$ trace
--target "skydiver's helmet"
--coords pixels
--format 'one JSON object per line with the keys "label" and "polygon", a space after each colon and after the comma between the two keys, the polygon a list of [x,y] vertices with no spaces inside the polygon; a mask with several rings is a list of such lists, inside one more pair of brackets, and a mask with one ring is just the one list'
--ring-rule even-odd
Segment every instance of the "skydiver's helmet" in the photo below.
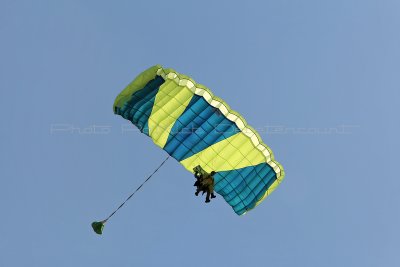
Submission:
{"label": "skydiver's helmet", "polygon": [[217,173],[215,171],[211,171],[210,175],[213,176]]}
{"label": "skydiver's helmet", "polygon": [[200,165],[197,166],[193,168],[195,176],[197,179],[201,178],[203,174],[203,171]]}

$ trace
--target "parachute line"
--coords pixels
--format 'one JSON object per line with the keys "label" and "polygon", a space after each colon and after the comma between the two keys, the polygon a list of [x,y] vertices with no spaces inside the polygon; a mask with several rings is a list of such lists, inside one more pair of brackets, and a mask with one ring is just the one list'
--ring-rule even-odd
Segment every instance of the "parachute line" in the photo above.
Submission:
{"label": "parachute line", "polygon": [[170,157],[170,155],[168,155],[168,157],[155,169],[153,173],[149,175],[146,179],[131,195],[115,210],[104,220],[101,222],[103,223],[107,222],[118,210],[122,208],[127,201],[132,198],[135,193],[140,190],[145,183],[159,170]]}

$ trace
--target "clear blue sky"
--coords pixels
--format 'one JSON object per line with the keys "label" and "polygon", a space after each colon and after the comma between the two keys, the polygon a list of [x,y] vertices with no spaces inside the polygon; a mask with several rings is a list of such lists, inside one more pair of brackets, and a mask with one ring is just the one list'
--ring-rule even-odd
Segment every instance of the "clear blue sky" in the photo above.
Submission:
{"label": "clear blue sky", "polygon": [[[396,0],[273,1],[21,1],[1,0],[0,5],[0,105],[1,109],[0,190],[0,266],[61,267],[74,266],[231,266],[306,266],[400,266],[399,174],[394,170],[398,168],[400,96],[400,2]],[[103,237],[92,233],[90,222],[104,218],[166,157],[166,153],[154,145],[149,138],[136,132],[121,132],[127,122],[112,113],[114,97],[141,71],[157,63],[188,75],[211,89],[245,117],[249,124],[258,129],[263,139],[273,150],[277,159],[286,169],[286,179],[270,197],[254,210],[239,218],[220,196],[209,205],[194,196],[193,177],[172,159],[106,227]],[[52,133],[51,128],[60,123],[72,130]]]}

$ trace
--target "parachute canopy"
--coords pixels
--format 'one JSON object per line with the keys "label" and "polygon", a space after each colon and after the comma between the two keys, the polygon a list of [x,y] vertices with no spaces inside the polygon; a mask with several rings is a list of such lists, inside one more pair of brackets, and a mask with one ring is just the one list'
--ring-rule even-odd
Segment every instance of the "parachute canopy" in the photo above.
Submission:
{"label": "parachute canopy", "polygon": [[156,65],[143,72],[122,91],[117,97],[114,104],[114,113],[130,121],[139,128],[141,132],[149,136],[155,144],[164,150],[179,162],[189,171],[193,173],[193,168],[199,165],[207,172],[215,171],[215,191],[222,196],[239,216],[256,206],[272,192],[284,178],[284,172],[282,166],[274,160],[273,152],[264,144],[256,131],[248,125],[241,115],[234,111],[221,99],[213,95],[207,87],[196,83],[189,77],[178,73],[172,69],[164,69],[160,65]]}

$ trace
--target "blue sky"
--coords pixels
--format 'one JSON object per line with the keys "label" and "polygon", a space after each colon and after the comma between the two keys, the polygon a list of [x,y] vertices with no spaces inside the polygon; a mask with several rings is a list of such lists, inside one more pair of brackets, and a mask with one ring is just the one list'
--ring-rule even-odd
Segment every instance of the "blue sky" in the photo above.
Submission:
{"label": "blue sky", "polygon": [[[327,266],[396,266],[400,264],[399,176],[396,172],[399,146],[400,28],[400,1],[341,0],[333,1],[53,1],[4,1],[0,1],[0,116],[2,121],[0,160],[0,266],[98,266]],[[220,196],[209,205],[194,196],[193,177],[172,159],[107,225],[103,236],[94,235],[90,227],[91,222],[105,217],[140,184],[167,155],[141,133],[121,131],[128,124],[112,112],[113,99],[138,73],[155,64],[171,67],[205,85],[245,117],[249,124],[257,129],[286,171],[286,179],[270,197],[254,210],[239,218]],[[60,124],[70,130],[51,132],[52,128]]]}

